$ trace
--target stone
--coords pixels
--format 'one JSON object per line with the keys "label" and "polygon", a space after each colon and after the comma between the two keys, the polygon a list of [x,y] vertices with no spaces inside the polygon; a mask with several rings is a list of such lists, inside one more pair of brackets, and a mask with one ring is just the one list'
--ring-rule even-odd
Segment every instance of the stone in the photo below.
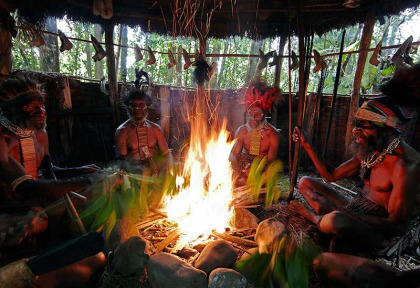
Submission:
{"label": "stone", "polygon": [[160,253],[152,256],[147,263],[147,270],[149,282],[152,288],[172,288],[176,287],[189,288],[207,288],[207,275],[202,271],[193,267],[185,262],[177,256],[167,253]]}
{"label": "stone", "polygon": [[252,233],[252,229],[256,229],[258,226],[258,218],[248,210],[243,208],[238,208],[240,209],[235,209],[234,218],[234,225],[236,229],[252,228],[249,230],[244,232],[247,232]]}
{"label": "stone", "polygon": [[118,246],[114,251],[113,264],[114,269],[117,270],[120,275],[131,275],[137,273],[143,272],[144,268],[149,257],[148,253],[150,253],[148,246],[149,245],[148,241],[140,237],[134,236],[128,239]]}
{"label": "stone", "polygon": [[274,243],[279,239],[284,236],[288,234],[288,232],[284,224],[273,218],[270,218],[263,221],[258,225],[255,236],[255,240],[258,245],[260,255],[261,254],[266,253],[270,253]]}
{"label": "stone", "polygon": [[208,275],[211,271],[217,268],[231,268],[235,262],[238,256],[236,251],[234,247],[225,240],[215,240],[208,244],[203,250],[195,263],[195,267],[203,271]]}
{"label": "stone", "polygon": [[131,220],[129,217],[125,217],[117,220],[105,244],[105,249],[106,255],[110,251],[114,250],[122,243],[131,237],[136,236],[140,237],[140,234],[138,230],[135,225],[135,221]]}
{"label": "stone", "polygon": [[259,254],[259,248],[257,247],[253,247],[255,248],[251,248],[247,250],[246,251],[242,256],[239,261],[247,260],[248,259],[254,255],[257,254]]}
{"label": "stone", "polygon": [[209,283],[208,288],[246,288],[250,286],[246,279],[243,275],[236,271],[231,269],[223,268],[218,268],[213,270],[210,274],[209,279]]}

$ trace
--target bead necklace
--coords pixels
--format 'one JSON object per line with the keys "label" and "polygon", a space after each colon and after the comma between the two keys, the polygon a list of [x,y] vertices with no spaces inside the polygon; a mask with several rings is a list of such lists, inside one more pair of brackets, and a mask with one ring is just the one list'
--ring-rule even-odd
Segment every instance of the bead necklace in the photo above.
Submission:
{"label": "bead necklace", "polygon": [[33,130],[24,129],[14,124],[8,119],[4,116],[3,112],[0,108],[0,124],[5,128],[11,132],[15,134],[20,137],[27,137],[31,136],[34,132]]}
{"label": "bead necklace", "polygon": [[361,161],[361,168],[365,170],[375,166],[376,165],[384,160],[386,154],[392,154],[393,150],[399,145],[401,140],[400,137],[398,137],[393,139],[386,149],[385,149],[380,153],[376,152],[372,154],[372,155],[368,160],[368,157]]}

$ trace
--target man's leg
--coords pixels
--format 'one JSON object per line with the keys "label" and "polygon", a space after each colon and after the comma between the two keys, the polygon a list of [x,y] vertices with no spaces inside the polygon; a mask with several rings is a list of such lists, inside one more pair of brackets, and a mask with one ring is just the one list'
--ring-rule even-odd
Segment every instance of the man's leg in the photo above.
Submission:
{"label": "man's leg", "polygon": [[322,232],[326,234],[334,235],[340,238],[362,246],[369,247],[378,247],[386,242],[384,236],[372,227],[357,219],[345,213],[338,211],[334,211],[322,216],[320,218],[317,224],[318,229]]}
{"label": "man's leg", "polygon": [[401,271],[370,259],[335,253],[320,253],[313,261],[313,268],[318,277],[334,287],[418,287],[418,279],[420,279],[420,269],[416,269],[409,271]]}
{"label": "man's leg", "polygon": [[304,198],[315,211],[318,214],[324,215],[325,214],[341,208],[349,203],[349,200],[337,191],[333,189],[328,185],[320,181],[320,179],[305,176],[300,179],[298,186],[299,191]]}

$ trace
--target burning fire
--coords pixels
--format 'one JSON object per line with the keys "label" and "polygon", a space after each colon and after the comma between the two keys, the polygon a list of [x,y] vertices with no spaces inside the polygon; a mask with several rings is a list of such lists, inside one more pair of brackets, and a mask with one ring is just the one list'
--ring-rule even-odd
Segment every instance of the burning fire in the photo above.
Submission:
{"label": "burning fire", "polygon": [[233,207],[231,207],[232,195],[232,170],[230,161],[228,160],[234,141],[228,142],[229,133],[226,129],[226,122],[224,122],[219,132],[212,131],[209,133],[203,132],[203,126],[192,124],[191,131],[191,139],[190,148],[184,166],[182,176],[177,176],[176,183],[180,193],[171,198],[167,197],[164,209],[168,216],[168,219],[177,223],[180,234],[180,238],[173,250],[178,250],[183,248],[187,244],[196,244],[207,239],[214,229],[220,233],[224,232],[226,228],[230,228],[229,222],[233,214]]}

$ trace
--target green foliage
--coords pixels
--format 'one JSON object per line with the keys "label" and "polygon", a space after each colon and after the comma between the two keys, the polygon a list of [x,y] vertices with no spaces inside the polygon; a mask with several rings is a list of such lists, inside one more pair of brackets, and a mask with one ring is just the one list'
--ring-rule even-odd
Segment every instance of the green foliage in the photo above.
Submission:
{"label": "green foliage", "polygon": [[234,269],[240,272],[253,284],[257,287],[278,287],[291,288],[308,287],[309,281],[309,272],[312,266],[312,259],[322,251],[309,239],[305,239],[298,244],[295,239],[289,236],[285,236],[274,243],[273,248],[270,254],[262,254],[256,253],[249,258],[236,263]]}
{"label": "green foliage", "polygon": [[[256,157],[251,165],[251,166],[247,180],[247,186],[251,187],[254,201],[257,201],[260,194],[261,189],[265,184],[267,192],[266,193],[265,204],[268,206],[278,201],[281,195],[282,190],[288,193],[289,186],[288,182],[285,178],[281,172],[283,168],[283,164],[280,160],[276,160],[271,162],[267,164],[267,156],[263,157]],[[281,184],[281,189],[278,185],[279,181]]]}

